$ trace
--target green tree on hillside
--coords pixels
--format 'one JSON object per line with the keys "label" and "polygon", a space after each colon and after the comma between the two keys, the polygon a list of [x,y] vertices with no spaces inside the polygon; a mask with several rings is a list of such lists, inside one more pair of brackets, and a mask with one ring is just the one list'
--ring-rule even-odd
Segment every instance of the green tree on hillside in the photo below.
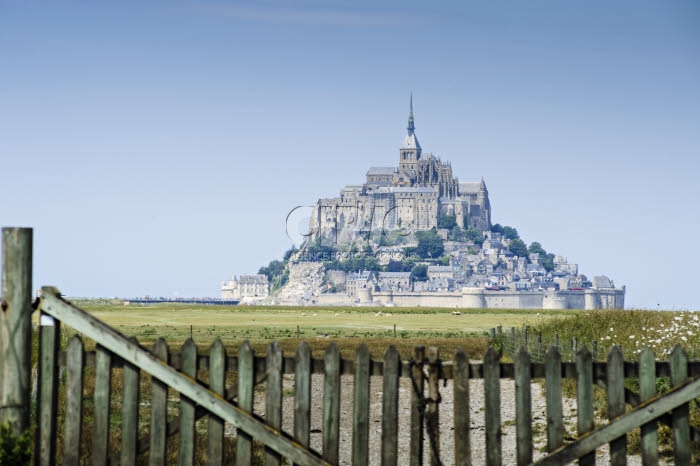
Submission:
{"label": "green tree on hillside", "polygon": [[546,253],[546,254],[540,256],[540,262],[547,272],[553,271],[555,267],[554,260],[555,255],[550,253]]}
{"label": "green tree on hillside", "polygon": [[399,261],[390,260],[386,267],[386,271],[389,272],[402,272],[403,270],[403,262]]}
{"label": "green tree on hillside", "polygon": [[450,230],[456,226],[457,226],[457,224],[455,216],[452,216],[444,215],[439,218],[438,223],[438,228],[444,229],[448,229]]}
{"label": "green tree on hillside", "polygon": [[414,281],[428,281],[427,270],[428,266],[424,264],[418,264],[412,268],[411,273],[411,279]]}
{"label": "green tree on hillside", "polygon": [[517,238],[510,241],[508,248],[513,254],[519,257],[527,257],[528,253],[527,247],[523,241]]}
{"label": "green tree on hillside", "polygon": [[464,230],[462,229],[457,225],[455,225],[452,229],[449,235],[449,237],[451,240],[460,242],[465,240]]}
{"label": "green tree on hillside", "polygon": [[541,245],[539,242],[532,242],[527,251],[531,254],[540,254],[540,262],[547,272],[553,271],[555,267],[554,260],[555,255],[547,252]]}
{"label": "green tree on hillside", "polygon": [[515,230],[515,228],[508,226],[504,226],[503,229],[503,234],[507,239],[511,240],[520,238],[516,228]]}
{"label": "green tree on hillside", "polygon": [[469,241],[471,241],[478,245],[482,245],[484,241],[484,238],[482,232],[478,229],[474,228],[470,228],[465,231],[465,238]]}
{"label": "green tree on hillside", "polygon": [[293,254],[299,250],[294,246],[293,246],[286,251],[285,252],[283,256],[283,261],[286,262],[290,259]]}
{"label": "green tree on hillside", "polygon": [[418,240],[418,244],[412,252],[413,252],[423,259],[432,258],[438,258],[444,253],[444,242],[437,234],[435,228],[427,231],[417,231],[415,235]]}
{"label": "green tree on hillside", "polygon": [[278,260],[272,260],[267,266],[263,266],[258,270],[258,274],[263,274],[267,276],[269,282],[272,282],[276,277],[281,275],[285,271],[286,265],[282,262]]}
{"label": "green tree on hillside", "polygon": [[546,255],[547,253],[546,252],[539,242],[532,242],[528,248],[528,252],[531,254],[535,254],[536,253],[542,255]]}

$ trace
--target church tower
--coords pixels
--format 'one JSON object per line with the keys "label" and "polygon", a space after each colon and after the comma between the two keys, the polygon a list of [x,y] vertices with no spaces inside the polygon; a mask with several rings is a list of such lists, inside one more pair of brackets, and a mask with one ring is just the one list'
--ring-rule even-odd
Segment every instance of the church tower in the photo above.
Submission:
{"label": "church tower", "polygon": [[421,154],[421,147],[415,135],[415,131],[412,101],[412,94],[411,92],[409,114],[408,121],[407,134],[400,149],[400,170],[409,172],[416,169],[417,162],[420,158]]}

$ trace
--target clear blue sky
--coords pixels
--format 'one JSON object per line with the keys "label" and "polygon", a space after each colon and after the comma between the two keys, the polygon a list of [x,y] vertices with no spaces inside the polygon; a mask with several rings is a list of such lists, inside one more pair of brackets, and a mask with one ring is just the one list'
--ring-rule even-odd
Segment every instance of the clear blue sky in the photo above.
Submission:
{"label": "clear blue sky", "polygon": [[589,276],[605,274],[628,289],[627,306],[700,309],[698,282],[700,213],[700,1],[621,1],[435,2],[253,2],[48,2],[0,1],[0,225],[35,228],[35,285],[52,284],[71,296],[218,296],[220,283],[235,273],[253,272],[291,246],[284,227],[289,210],[336,194],[344,184],[361,183],[368,166],[395,164],[405,130],[409,92],[413,90],[417,134],[424,149],[450,161],[461,181],[486,179],[495,222],[516,227],[526,242],[539,241],[548,251],[565,255]]}

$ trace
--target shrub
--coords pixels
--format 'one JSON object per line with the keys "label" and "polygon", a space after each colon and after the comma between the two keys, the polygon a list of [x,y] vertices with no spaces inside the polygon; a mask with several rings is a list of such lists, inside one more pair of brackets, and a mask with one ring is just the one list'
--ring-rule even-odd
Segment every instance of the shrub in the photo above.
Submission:
{"label": "shrub", "polygon": [[8,423],[6,424],[0,424],[0,465],[29,465],[32,453],[32,435],[29,429],[18,436],[14,436],[11,425]]}

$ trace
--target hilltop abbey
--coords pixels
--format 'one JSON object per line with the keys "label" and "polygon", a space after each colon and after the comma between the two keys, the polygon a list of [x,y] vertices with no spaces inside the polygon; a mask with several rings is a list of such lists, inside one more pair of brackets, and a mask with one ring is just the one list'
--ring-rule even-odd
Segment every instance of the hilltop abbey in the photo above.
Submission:
{"label": "hilltop abbey", "polygon": [[529,247],[520,239],[516,229],[492,224],[489,194],[484,181],[461,182],[454,176],[451,164],[430,153],[423,152],[416,135],[411,95],[407,131],[399,150],[398,164],[390,167],[370,167],[363,184],[344,186],[337,197],[319,199],[314,205],[306,241],[298,251],[285,258],[286,262],[261,268],[257,275],[244,275],[222,284],[222,298],[300,305],[359,305],[476,308],[603,309],[624,308],[625,287],[617,288],[607,276],[595,276],[590,279],[579,272],[577,264],[569,263],[566,257],[546,252],[538,242],[532,242]]}
{"label": "hilltop abbey", "polygon": [[366,174],[366,182],[361,185],[348,185],[341,190],[338,198],[318,199],[311,219],[309,231],[314,235],[314,239],[324,238],[341,243],[352,241],[359,234],[363,234],[401,229],[407,232],[431,229],[438,226],[440,216],[454,216],[458,225],[464,229],[468,226],[482,230],[491,230],[491,210],[486,186],[483,179],[479,182],[460,182],[453,174],[451,164],[430,153],[423,152],[415,133],[412,99],[411,97],[408,120],[407,133],[399,150],[399,165],[390,167],[371,167]]}

